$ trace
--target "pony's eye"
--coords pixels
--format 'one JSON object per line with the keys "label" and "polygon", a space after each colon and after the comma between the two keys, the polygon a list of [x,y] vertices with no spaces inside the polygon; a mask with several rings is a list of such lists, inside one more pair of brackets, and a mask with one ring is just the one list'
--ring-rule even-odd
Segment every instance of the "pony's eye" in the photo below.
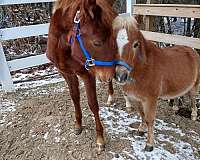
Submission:
{"label": "pony's eye", "polygon": [[95,47],[99,47],[103,45],[103,42],[99,40],[93,40],[93,42],[92,42]]}
{"label": "pony's eye", "polygon": [[139,42],[138,41],[133,43],[133,47],[136,48],[139,46]]}

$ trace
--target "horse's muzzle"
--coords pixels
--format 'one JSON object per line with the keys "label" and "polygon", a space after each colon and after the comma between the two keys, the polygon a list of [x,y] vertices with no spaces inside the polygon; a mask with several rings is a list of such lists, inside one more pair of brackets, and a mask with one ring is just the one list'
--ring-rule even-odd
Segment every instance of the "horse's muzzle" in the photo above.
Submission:
{"label": "horse's muzzle", "polygon": [[95,67],[96,69],[95,70],[97,79],[102,82],[109,82],[113,79],[114,75],[114,70],[115,72],[114,66],[113,68],[109,67]]}

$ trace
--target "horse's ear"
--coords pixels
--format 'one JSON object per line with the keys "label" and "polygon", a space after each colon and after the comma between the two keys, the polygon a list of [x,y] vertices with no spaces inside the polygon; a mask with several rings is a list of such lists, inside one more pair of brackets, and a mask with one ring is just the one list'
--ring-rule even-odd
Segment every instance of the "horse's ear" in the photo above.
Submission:
{"label": "horse's ear", "polygon": [[83,5],[85,10],[88,10],[88,12],[91,18],[94,19],[94,10],[96,7],[96,0],[84,0],[83,2],[84,4]]}
{"label": "horse's ear", "polygon": [[58,10],[54,10],[51,20],[51,23],[55,26],[60,26],[63,24],[60,22],[63,22],[59,20],[62,16],[63,12],[62,14],[62,9],[56,9]]}
{"label": "horse's ear", "polygon": [[113,6],[113,4],[114,4],[116,0],[107,0],[110,5]]}

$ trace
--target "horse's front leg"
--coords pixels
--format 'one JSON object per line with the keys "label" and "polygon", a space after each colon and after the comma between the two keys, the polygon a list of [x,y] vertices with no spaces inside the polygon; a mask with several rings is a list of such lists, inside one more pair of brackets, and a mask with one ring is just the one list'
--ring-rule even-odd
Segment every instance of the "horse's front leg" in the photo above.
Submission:
{"label": "horse's front leg", "polygon": [[154,127],[154,123],[156,112],[157,105],[156,107],[157,99],[155,98],[148,98],[146,101],[142,102],[144,113],[144,118],[147,125],[148,130],[147,141],[145,148],[145,151],[149,151],[149,152],[153,150],[154,144],[154,132],[153,134]]}
{"label": "horse's front leg", "polygon": [[107,105],[110,106],[113,104],[113,96],[114,92],[113,87],[113,82],[112,81],[108,82],[109,87],[108,85],[108,89],[109,97],[108,95]]}
{"label": "horse's front leg", "polygon": [[103,127],[100,121],[99,110],[98,101],[97,103],[96,88],[96,82],[95,77],[89,74],[88,74],[83,77],[82,76],[86,90],[86,92],[88,100],[88,104],[90,108],[93,113],[95,118],[96,128],[96,140],[98,147],[98,152],[102,152],[100,151],[104,150],[105,144],[103,134]]}
{"label": "horse's front leg", "polygon": [[69,87],[70,95],[74,104],[75,110],[75,119],[76,117],[75,126],[75,134],[77,135],[81,134],[82,130],[82,113],[80,105],[80,98],[79,83],[78,79],[76,75],[64,74],[62,74],[66,81]]}

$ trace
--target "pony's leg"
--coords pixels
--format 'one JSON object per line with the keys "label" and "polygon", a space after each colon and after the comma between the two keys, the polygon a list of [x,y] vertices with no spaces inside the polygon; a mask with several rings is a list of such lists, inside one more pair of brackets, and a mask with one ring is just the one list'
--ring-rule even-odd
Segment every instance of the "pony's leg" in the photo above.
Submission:
{"label": "pony's leg", "polygon": [[169,106],[171,106],[173,110],[175,113],[179,110],[180,106],[184,105],[183,104],[183,97],[178,97],[174,99],[170,99]]}
{"label": "pony's leg", "polygon": [[197,109],[195,96],[196,96],[198,89],[198,84],[194,86],[189,93],[189,95],[191,103],[191,108],[192,112],[191,115],[191,119],[195,121],[197,118],[197,112],[198,110]]}
{"label": "pony's leg", "polygon": [[99,108],[97,100],[96,91],[96,82],[95,77],[89,74],[81,78],[83,79],[86,90],[86,92],[88,100],[88,104],[90,108],[93,113],[95,118],[96,128],[96,135],[97,139],[96,139],[98,147],[98,152],[100,152],[104,149],[105,145],[103,134],[103,127],[100,121],[99,112]]}
{"label": "pony's leg", "polygon": [[179,98],[178,97],[174,99],[174,103],[172,108],[175,113],[179,110]]}
{"label": "pony's leg", "polygon": [[172,107],[174,106],[174,102],[175,100],[174,99],[170,99],[169,102],[169,106]]}
{"label": "pony's leg", "polygon": [[144,136],[145,131],[146,133],[147,125],[145,121],[145,116],[143,107],[141,103],[139,101],[138,103],[138,107],[137,108],[140,114],[142,121],[139,126],[138,128],[138,132],[139,136]]}
{"label": "pony's leg", "polygon": [[156,107],[157,99],[155,98],[151,98],[144,102],[142,102],[144,111],[144,118],[147,125],[148,131],[147,142],[145,147],[145,151],[149,151],[149,152],[153,150],[154,142],[154,134],[153,132],[154,128],[153,124],[154,126],[155,114],[156,116],[156,111],[157,105]]}
{"label": "pony's leg", "polygon": [[82,130],[82,113],[80,105],[80,98],[79,83],[78,79],[76,75],[73,75],[63,74],[63,76],[65,79],[69,87],[70,95],[74,104],[75,108],[75,119],[76,117],[75,126],[75,134],[77,135],[81,134]]}
{"label": "pony's leg", "polygon": [[109,97],[108,95],[107,105],[110,106],[113,104],[113,93],[114,95],[113,84],[111,80],[108,84],[109,85],[108,89]]}

